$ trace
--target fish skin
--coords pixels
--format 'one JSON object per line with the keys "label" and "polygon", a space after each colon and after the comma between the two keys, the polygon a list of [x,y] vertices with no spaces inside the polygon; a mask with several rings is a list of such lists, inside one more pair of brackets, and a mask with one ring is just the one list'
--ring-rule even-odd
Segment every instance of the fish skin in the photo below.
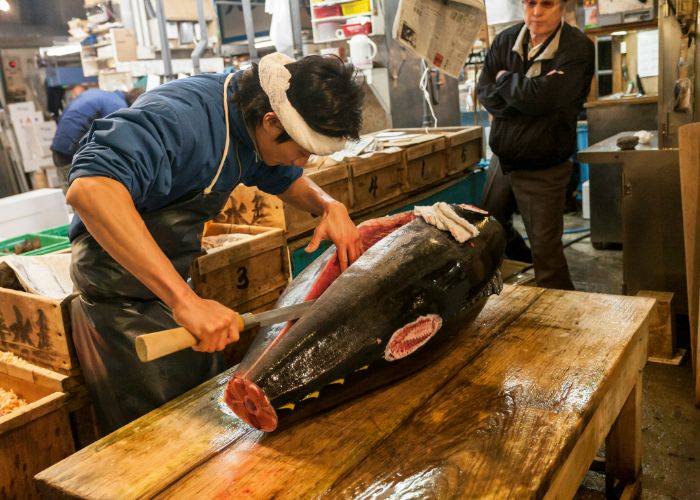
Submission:
{"label": "fish skin", "polygon": [[[457,243],[448,232],[441,231],[418,218],[399,228],[378,242],[333,282],[310,309],[270,347],[285,325],[276,325],[261,331],[234,375],[255,382],[276,409],[295,402],[296,409],[283,416],[280,425],[285,425],[313,413],[333,406],[414,372],[445,353],[463,327],[475,318],[484,306],[488,295],[500,292],[499,268],[505,247],[505,235],[499,224],[492,217],[454,205],[456,212],[478,228],[480,235],[462,244]],[[384,352],[389,339],[395,331],[427,314],[438,314],[443,320],[443,327],[424,346],[408,356],[391,362],[384,360]],[[335,252],[332,246],[292,282],[277,303],[278,307],[302,302]],[[304,396],[319,392],[319,397],[305,401]],[[346,379],[344,384],[330,384],[339,379]],[[357,371],[367,364],[370,369]]]}

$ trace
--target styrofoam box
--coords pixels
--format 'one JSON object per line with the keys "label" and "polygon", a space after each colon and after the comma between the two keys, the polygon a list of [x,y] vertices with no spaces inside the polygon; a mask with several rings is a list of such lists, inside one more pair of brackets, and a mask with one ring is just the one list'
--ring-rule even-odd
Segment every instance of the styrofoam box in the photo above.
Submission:
{"label": "styrofoam box", "polygon": [[40,189],[0,199],[0,241],[27,233],[37,232],[68,224],[69,222],[68,212],[63,191],[59,189]]}

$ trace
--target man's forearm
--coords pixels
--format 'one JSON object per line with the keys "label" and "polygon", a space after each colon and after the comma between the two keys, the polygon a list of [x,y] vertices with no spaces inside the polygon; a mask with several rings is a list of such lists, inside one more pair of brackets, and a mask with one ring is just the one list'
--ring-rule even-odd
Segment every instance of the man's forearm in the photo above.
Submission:
{"label": "man's forearm", "polygon": [[77,178],[72,184],[67,194],[67,201],[72,205],[91,234],[107,253],[132,274],[173,310],[179,302],[195,294],[178,273],[153,238],[135,207],[129,192],[120,182],[104,177]]}
{"label": "man's forearm", "polygon": [[297,208],[308,212],[318,216],[323,214],[331,205],[339,203],[324,191],[310,179],[305,176],[303,176],[298,179],[283,193],[278,196],[286,203],[289,203]]}

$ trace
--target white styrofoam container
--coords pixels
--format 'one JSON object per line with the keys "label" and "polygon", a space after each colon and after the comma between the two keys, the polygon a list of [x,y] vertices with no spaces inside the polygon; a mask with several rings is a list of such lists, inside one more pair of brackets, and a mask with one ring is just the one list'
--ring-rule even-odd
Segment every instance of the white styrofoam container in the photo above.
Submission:
{"label": "white styrofoam container", "polygon": [[589,181],[585,181],[582,185],[582,215],[584,219],[589,220],[590,218],[590,185]]}
{"label": "white styrofoam container", "polygon": [[67,207],[62,189],[40,189],[0,199],[0,241],[23,234],[41,231],[68,224],[69,220]]}

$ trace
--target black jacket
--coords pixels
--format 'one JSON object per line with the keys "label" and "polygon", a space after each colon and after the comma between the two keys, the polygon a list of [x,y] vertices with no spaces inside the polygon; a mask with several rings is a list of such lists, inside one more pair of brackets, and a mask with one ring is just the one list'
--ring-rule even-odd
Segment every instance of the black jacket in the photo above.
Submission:
{"label": "black jacket", "polygon": [[[493,117],[489,143],[492,150],[498,157],[504,171],[545,168],[559,164],[569,159],[576,150],[576,127],[577,117],[588,95],[594,71],[595,51],[593,44],[586,35],[579,30],[564,23],[561,29],[556,52],[550,54],[553,58],[540,61],[541,68],[539,76],[528,77],[525,61],[513,48],[524,25],[520,24],[505,30],[496,37],[488,53],[478,84],[478,96],[481,103]],[[499,70],[508,72],[496,80]],[[562,73],[547,76],[552,69]],[[553,43],[550,52],[556,47]]]}

